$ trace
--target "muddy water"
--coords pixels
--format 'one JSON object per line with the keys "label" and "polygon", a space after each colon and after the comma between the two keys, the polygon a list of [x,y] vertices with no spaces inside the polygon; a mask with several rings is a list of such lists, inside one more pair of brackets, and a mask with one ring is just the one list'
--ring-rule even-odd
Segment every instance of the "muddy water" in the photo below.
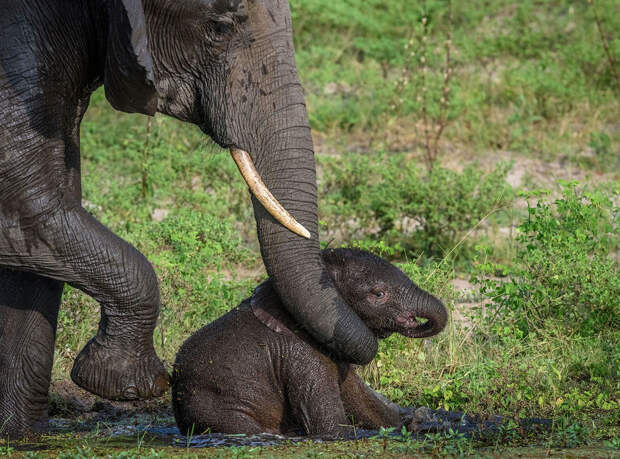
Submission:
{"label": "muddy water", "polygon": [[92,439],[101,438],[107,441],[114,440],[126,440],[135,445],[135,438],[148,439],[149,445],[172,446],[182,448],[252,447],[264,447],[295,444],[311,440],[317,443],[333,441],[356,440],[375,437],[379,433],[376,431],[358,429],[347,438],[295,436],[276,435],[267,433],[254,435],[213,433],[202,435],[185,436],[180,433],[177,427],[169,424],[174,423],[174,419],[162,419],[158,421],[168,425],[156,426],[150,424],[140,424],[140,420],[127,418],[122,421],[92,425],[69,419],[53,418],[50,422],[50,432],[51,436],[78,432],[85,433]]}
{"label": "muddy water", "polygon": [[[21,450],[60,451],[73,448],[81,444],[90,444],[95,448],[102,446],[123,450],[142,445],[172,453],[190,448],[240,447],[265,447],[296,444],[309,441],[336,446],[343,443],[333,443],[334,438],[311,438],[304,436],[285,436],[269,434],[255,435],[228,435],[218,434],[183,436],[176,427],[169,400],[159,400],[144,402],[110,402],[99,399],[77,388],[72,384],[63,382],[54,384],[50,410],[50,433],[35,443],[28,442],[15,449]],[[405,410],[402,414],[411,428],[413,437],[422,438],[428,433],[453,431],[476,437],[493,436],[507,420],[500,417],[483,418],[456,412],[421,408]],[[510,456],[541,457],[553,456],[560,457],[618,457],[613,450],[585,448],[557,451],[544,448],[520,448],[511,451]],[[550,427],[550,421],[538,419],[521,421],[523,429],[541,433],[545,436]],[[379,432],[358,429],[349,436],[348,441],[377,437]],[[501,457],[491,452],[488,457]]]}
{"label": "muddy water", "polygon": [[[124,412],[119,409],[114,409],[113,403],[99,404],[99,409],[104,415],[83,415],[77,418],[52,418],[50,422],[50,434],[63,434],[77,432],[89,433],[91,437],[99,437],[109,439],[136,438],[147,438],[156,444],[188,448],[241,447],[262,447],[294,444],[311,440],[316,443],[374,438],[381,436],[378,431],[356,429],[344,438],[327,437],[289,436],[271,434],[249,435],[229,435],[214,433],[204,435],[182,436],[174,424],[174,420],[166,410],[148,414],[136,412]],[[497,416],[487,419],[462,413],[424,408],[403,410],[403,417],[414,438],[423,438],[425,434],[451,431],[478,438],[496,433],[505,422],[505,419]],[[549,421],[540,419],[522,420],[521,427],[533,431],[547,430],[551,425]],[[399,432],[388,434],[393,437],[401,437]]]}
{"label": "muddy water", "polygon": [[[269,434],[253,435],[233,435],[213,434],[188,437],[181,435],[177,428],[172,426],[130,425],[107,425],[93,435],[104,440],[111,453],[118,453],[118,448],[129,449],[136,447],[136,437],[150,447],[161,451],[165,450],[171,453],[195,448],[260,447],[271,447],[284,445],[288,447],[311,440],[314,445],[322,443],[326,446],[337,439],[331,438],[311,438],[303,436],[285,436]],[[554,457],[563,458],[620,458],[620,452],[601,447],[592,446],[568,449],[553,449],[538,447],[502,448],[483,448],[476,451],[480,456],[492,458],[515,457],[542,458]],[[60,434],[76,427],[73,421],[56,419],[52,423],[53,428]],[[358,430],[346,440],[356,440],[377,437],[378,431]],[[59,449],[58,446],[39,444],[24,449],[51,450]],[[341,456],[342,449],[335,449],[334,456]],[[390,435],[396,440],[400,435],[395,433]],[[325,450],[324,454],[331,456],[330,450]],[[351,444],[351,452],[357,448]],[[423,436],[421,431],[416,436]],[[445,428],[445,422],[442,426],[434,426]],[[343,439],[339,439],[341,447]]]}

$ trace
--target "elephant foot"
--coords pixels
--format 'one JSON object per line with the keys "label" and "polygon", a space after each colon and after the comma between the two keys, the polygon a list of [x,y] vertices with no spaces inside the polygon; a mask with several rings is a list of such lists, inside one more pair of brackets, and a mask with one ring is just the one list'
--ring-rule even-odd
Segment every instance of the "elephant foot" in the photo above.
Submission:
{"label": "elephant foot", "polygon": [[71,374],[71,378],[77,385],[90,392],[107,399],[116,400],[142,400],[161,396],[167,391],[169,384],[169,376],[162,363],[155,353],[152,345],[145,350],[132,352],[127,348],[119,349],[119,347],[106,346],[99,343],[97,338],[93,338],[80,353],[76,359]]}

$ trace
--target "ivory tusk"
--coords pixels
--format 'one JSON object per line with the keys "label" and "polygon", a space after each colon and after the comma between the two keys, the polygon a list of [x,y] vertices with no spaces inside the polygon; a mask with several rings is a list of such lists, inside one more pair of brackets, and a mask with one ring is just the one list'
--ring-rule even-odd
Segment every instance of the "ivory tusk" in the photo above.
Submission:
{"label": "ivory tusk", "polygon": [[240,172],[252,193],[269,213],[280,223],[288,229],[297,234],[311,240],[311,234],[306,228],[296,221],[294,217],[283,207],[271,193],[265,185],[256,169],[250,156],[246,151],[231,147],[230,152]]}

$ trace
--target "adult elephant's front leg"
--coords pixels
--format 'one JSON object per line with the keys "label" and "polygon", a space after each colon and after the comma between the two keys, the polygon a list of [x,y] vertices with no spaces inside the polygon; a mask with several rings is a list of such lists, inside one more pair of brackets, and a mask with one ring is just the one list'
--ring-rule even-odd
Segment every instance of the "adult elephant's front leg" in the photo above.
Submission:
{"label": "adult elephant's front leg", "polygon": [[[106,398],[127,400],[148,398],[162,395],[168,387],[168,375],[154,351],[153,334],[159,312],[160,302],[157,280],[152,267],[146,258],[129,244],[116,236],[79,206],[72,209],[59,209],[20,237],[16,234],[10,241],[0,233],[0,265],[11,266],[64,281],[90,295],[101,304],[102,314],[97,334],[78,355],[71,375],[74,382],[89,391]],[[22,247],[14,241],[26,241],[27,246]]]}
{"label": "adult elephant's front leg", "polygon": [[20,437],[29,432],[45,429],[47,422],[47,400],[52,368],[58,310],[63,288],[62,282],[29,273],[0,268],[0,438],[11,438]]}

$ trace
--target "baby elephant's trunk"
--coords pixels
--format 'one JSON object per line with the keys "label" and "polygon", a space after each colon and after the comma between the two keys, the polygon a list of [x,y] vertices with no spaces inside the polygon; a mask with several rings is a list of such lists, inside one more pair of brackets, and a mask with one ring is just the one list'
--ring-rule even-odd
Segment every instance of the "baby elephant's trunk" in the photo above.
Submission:
{"label": "baby elephant's trunk", "polygon": [[448,318],[447,310],[441,301],[430,294],[426,293],[425,296],[426,296],[425,300],[428,305],[427,309],[428,313],[428,323],[432,324],[426,336],[431,336],[437,334],[443,330],[447,322]]}
{"label": "baby elephant's trunk", "polygon": [[427,292],[419,288],[415,290],[409,303],[412,309],[405,316],[401,316],[396,320],[402,323],[407,322],[406,330],[400,333],[413,338],[422,338],[435,335],[442,331],[446,324],[448,319],[448,314],[446,309],[441,301]]}

